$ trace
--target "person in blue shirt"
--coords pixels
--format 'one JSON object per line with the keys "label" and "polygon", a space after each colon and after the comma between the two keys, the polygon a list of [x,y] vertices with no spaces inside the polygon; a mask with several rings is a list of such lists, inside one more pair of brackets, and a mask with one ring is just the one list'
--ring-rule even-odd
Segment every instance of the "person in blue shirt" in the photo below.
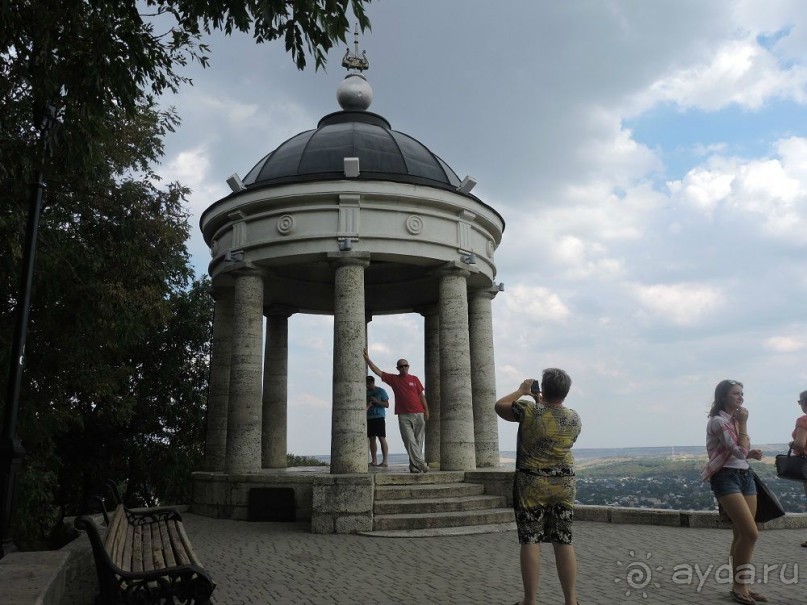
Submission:
{"label": "person in blue shirt", "polygon": [[[388,467],[388,447],[386,437],[385,418],[386,410],[389,406],[389,397],[384,389],[375,385],[374,376],[367,376],[366,382],[367,394],[366,410],[367,414],[367,432],[371,457],[370,466]],[[377,448],[376,437],[381,444],[382,460],[379,465],[377,458]]]}

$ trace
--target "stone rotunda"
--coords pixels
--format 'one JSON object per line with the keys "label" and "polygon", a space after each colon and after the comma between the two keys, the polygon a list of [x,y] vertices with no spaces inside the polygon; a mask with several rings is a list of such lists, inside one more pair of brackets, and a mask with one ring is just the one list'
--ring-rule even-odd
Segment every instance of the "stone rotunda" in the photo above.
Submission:
{"label": "stone rotunda", "polygon": [[425,389],[431,412],[426,438],[426,459],[434,469],[460,471],[499,466],[491,303],[502,287],[495,282],[494,252],[502,239],[504,221],[496,211],[469,192],[475,183],[469,176],[462,180],[446,163],[415,138],[394,130],[385,118],[369,111],[373,91],[361,72],[368,64],[356,54],[342,61],[351,71],[336,91],[341,110],[323,117],[316,128],[296,135],[265,156],[241,180],[234,174],[228,181],[234,192],[212,204],[201,216],[201,229],[213,256],[209,268],[215,307],[204,471],[194,474],[194,511],[203,514],[244,519],[249,487],[273,478],[273,483],[294,481],[289,474],[270,471],[286,468],[287,397],[288,319],[294,313],[333,314],[333,394],[330,475],[368,474],[365,402],[365,368],[366,324],[376,315],[416,312],[424,316]]}

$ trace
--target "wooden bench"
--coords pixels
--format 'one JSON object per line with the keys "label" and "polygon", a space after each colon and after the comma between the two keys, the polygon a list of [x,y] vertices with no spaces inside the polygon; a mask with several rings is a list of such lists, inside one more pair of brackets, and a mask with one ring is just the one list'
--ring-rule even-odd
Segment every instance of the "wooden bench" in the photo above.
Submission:
{"label": "wooden bench", "polygon": [[111,518],[103,508],[107,529],[102,539],[101,529],[90,516],[80,516],[75,521],[75,528],[86,531],[91,543],[99,582],[100,594],[96,600],[97,605],[108,605],[121,603],[202,605],[209,603],[215,585],[193,550],[178,511],[168,508],[133,511],[124,506],[115,492],[118,502]]}

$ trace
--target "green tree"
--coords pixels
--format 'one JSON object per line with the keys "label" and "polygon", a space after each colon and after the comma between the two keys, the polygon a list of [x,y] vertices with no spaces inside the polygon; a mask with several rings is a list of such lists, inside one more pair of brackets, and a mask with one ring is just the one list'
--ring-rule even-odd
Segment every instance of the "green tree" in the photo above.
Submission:
{"label": "green tree", "polygon": [[[69,172],[65,149],[58,147],[51,160],[53,171],[40,229],[19,433],[28,453],[18,516],[22,546],[39,546],[62,517],[80,511],[108,478],[131,477],[140,491],[153,499],[170,497],[165,481],[190,470],[177,466],[194,464],[200,447],[206,377],[205,368],[211,308],[203,284],[194,286],[185,244],[190,230],[183,201],[188,191],[175,183],[159,188],[148,164],[161,156],[161,136],[177,122],[173,115],[144,107],[134,120],[111,112],[108,139],[98,141],[100,161],[88,165],[84,172]],[[24,220],[24,206],[8,202],[25,198],[25,181],[7,181],[9,195],[0,218],[0,236],[10,243],[13,262],[3,263],[0,279],[3,329],[0,339],[0,369],[6,370],[19,267],[20,225]],[[0,156],[12,163],[16,141],[0,140]]]}
{"label": "green tree", "polygon": [[168,320],[158,331],[150,335],[139,351],[136,375],[132,383],[132,394],[135,398],[137,426],[129,426],[129,434],[138,434],[138,440],[132,443],[125,475],[128,479],[126,499],[151,505],[189,503],[191,498],[191,471],[200,470],[204,453],[206,407],[213,312],[209,280],[205,278],[194,282],[190,288],[173,292],[169,300],[171,310]]}
{"label": "green tree", "polygon": [[[28,184],[39,169],[44,167],[48,184],[40,231],[18,433],[28,453],[21,484],[17,544],[39,548],[64,516],[81,511],[107,478],[128,478],[127,498],[144,503],[186,500],[189,471],[197,465],[201,451],[211,303],[204,282],[193,282],[185,243],[190,232],[184,202],[188,190],[176,183],[160,186],[154,167],[163,155],[162,137],[179,125],[176,114],[155,108],[160,94],[188,82],[181,69],[190,61],[209,62],[202,35],[213,30],[251,32],[257,42],[282,39],[299,69],[312,56],[317,69],[325,64],[326,52],[350,30],[346,13],[350,8],[363,31],[369,24],[363,8],[371,0],[249,0],[239,3],[221,0],[22,0],[0,3],[0,184],[5,192],[0,205],[0,236],[8,248],[0,261],[0,378],[6,381],[29,195]],[[49,155],[40,156],[39,127],[49,105],[58,117]]]}
{"label": "green tree", "polygon": [[55,106],[62,124],[59,142],[70,151],[76,165],[83,165],[85,158],[99,153],[95,145],[109,112],[115,107],[131,118],[144,104],[149,105],[165,90],[175,91],[188,80],[181,69],[193,60],[208,64],[208,47],[201,42],[202,35],[213,30],[251,32],[257,43],[281,39],[300,70],[306,66],[308,54],[313,56],[316,67],[324,66],[328,50],[338,41],[344,42],[350,27],[347,11],[351,10],[362,30],[370,26],[363,7],[372,0],[247,0],[240,2],[228,0],[16,0],[0,3],[0,62],[2,69],[1,98],[26,105],[30,122],[29,131],[33,131],[42,118],[46,104]]}

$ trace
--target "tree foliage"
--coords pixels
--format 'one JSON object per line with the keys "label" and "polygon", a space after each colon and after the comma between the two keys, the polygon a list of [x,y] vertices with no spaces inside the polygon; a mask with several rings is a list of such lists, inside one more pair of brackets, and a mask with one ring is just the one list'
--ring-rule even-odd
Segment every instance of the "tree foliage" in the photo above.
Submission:
{"label": "tree foliage", "polygon": [[329,466],[328,463],[311,456],[305,456],[295,455],[291,453],[287,453],[286,460],[287,458],[287,467],[316,466]]}
{"label": "tree foliage", "polygon": [[[206,279],[195,281],[185,246],[190,229],[184,203],[189,190],[176,183],[160,185],[155,169],[163,155],[163,137],[179,125],[175,112],[157,110],[158,95],[190,82],[181,70],[191,61],[209,63],[203,35],[213,30],[250,32],[258,43],[281,39],[299,69],[305,67],[309,55],[322,68],[328,50],[351,29],[346,13],[350,8],[363,31],[369,24],[363,9],[371,0],[59,0],[20,0],[0,3],[0,187],[0,237],[7,247],[0,259],[0,380],[6,382],[31,179],[43,169],[48,184],[39,235],[18,433],[27,452],[22,479],[15,540],[20,547],[42,547],[64,516],[84,511],[107,479],[126,479],[128,503],[188,502],[191,471],[201,466],[212,306]],[[57,127],[47,132],[48,152],[42,153],[43,116],[55,114]]]}
{"label": "tree foliage", "polygon": [[[160,188],[147,163],[161,154],[161,135],[176,122],[174,116],[145,107],[130,121],[111,111],[105,139],[97,141],[103,160],[88,166],[84,172],[69,172],[65,149],[56,147],[40,229],[18,434],[28,453],[22,482],[18,539],[21,546],[41,546],[62,517],[80,512],[109,478],[128,478],[130,502],[187,501],[191,470],[199,467],[202,451],[208,351],[212,310],[206,281],[194,281],[186,248],[189,227],[184,202],[187,190],[175,183]],[[0,272],[0,371],[7,370],[21,259],[22,235],[28,196],[25,180],[4,180],[0,235],[10,246]],[[20,173],[26,157],[13,155],[17,140],[0,140],[0,159],[13,172]]]}
{"label": "tree foliage", "polygon": [[362,31],[370,25],[363,8],[370,0],[146,0],[14,0],[0,3],[0,62],[2,69],[0,97],[28,104],[31,131],[37,127],[48,105],[54,106],[63,125],[60,144],[70,150],[77,161],[98,153],[94,146],[105,117],[113,107],[132,118],[143,104],[150,105],[165,90],[175,91],[188,80],[181,69],[193,60],[207,66],[209,49],[201,40],[204,33],[213,30],[251,32],[258,43],[282,39],[297,67],[303,69],[310,54],[317,68],[324,66],[328,50],[338,41],[344,42],[350,26],[346,12],[350,7]]}

